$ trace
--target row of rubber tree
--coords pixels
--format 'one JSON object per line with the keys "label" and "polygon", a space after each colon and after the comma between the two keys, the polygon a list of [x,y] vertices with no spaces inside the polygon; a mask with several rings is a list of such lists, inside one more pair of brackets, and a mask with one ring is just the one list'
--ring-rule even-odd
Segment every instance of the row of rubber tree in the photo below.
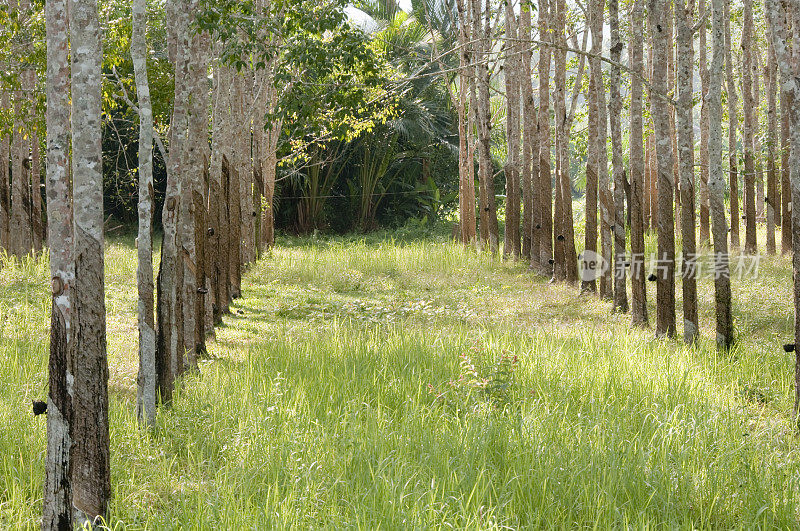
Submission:
{"label": "row of rubber tree", "polygon": [[[670,337],[677,335],[676,277],[682,277],[683,337],[692,344],[700,335],[696,271],[692,265],[705,245],[713,248],[717,344],[727,350],[734,342],[730,274],[730,250],[757,255],[757,222],[766,223],[766,251],[776,254],[776,230],[780,226],[782,253],[794,252],[795,306],[800,310],[800,158],[800,3],[796,0],[744,0],[740,6],[721,0],[622,0],[593,0],[573,5],[564,0],[496,4],[489,0],[456,0],[459,25],[458,111],[460,144],[460,227],[462,243],[499,252],[499,237],[492,160],[492,91],[503,92],[506,107],[505,226],[503,254],[511,258],[528,260],[535,271],[572,284],[612,302],[614,311],[631,313],[633,325],[648,326],[646,281],[656,282],[655,334]],[[584,254],[576,254],[570,144],[578,103],[587,107],[587,138]],[[658,269],[648,274],[645,253],[645,234],[656,231]],[[592,268],[591,259],[608,265],[597,280],[579,273]],[[727,110],[727,161],[723,160],[723,122]],[[732,25],[739,23],[740,65]],[[676,231],[680,236],[682,259],[676,256]],[[795,378],[800,400],[800,360]],[[763,106],[766,115],[763,126],[758,113]],[[588,62],[588,88],[582,84]],[[800,319],[796,319],[796,333],[800,341]],[[570,90],[566,72],[574,73]],[[604,31],[611,37],[604,48]],[[630,226],[630,255],[626,250]],[[630,277],[631,301],[626,290]],[[621,87],[630,87],[625,99]],[[741,146],[743,167],[739,168]]]}
{"label": "row of rubber tree", "polygon": [[[29,59],[34,52],[34,41],[31,33],[19,32],[16,39],[8,43],[9,47],[7,55],[18,57],[17,64],[11,65],[5,60],[0,65],[4,71],[13,70],[18,73],[16,85],[10,90],[3,90],[0,94],[0,109],[13,111],[11,122],[4,127],[9,133],[0,135],[0,248],[9,254],[20,258],[41,251],[46,233],[43,214],[42,187],[42,162],[40,150],[40,137],[36,125],[37,104],[35,94],[37,74],[35,66]],[[22,27],[30,25],[33,14],[29,0],[4,0],[0,4],[7,18],[14,17]]]}
{"label": "row of rubber tree", "polygon": [[[128,102],[139,116],[139,225],[137,243],[139,358],[137,413],[144,428],[154,426],[158,405],[170,402],[180,375],[197,368],[207,338],[241,292],[242,270],[273,243],[272,197],[280,122],[266,126],[264,121],[277,97],[270,79],[270,63],[234,68],[214,54],[219,44],[193,23],[201,6],[199,0],[166,0],[169,54],[175,73],[173,113],[167,139],[160,138],[154,128],[147,70],[147,1],[133,0],[130,53],[134,64],[136,102]],[[106,515],[111,488],[110,477],[104,265],[104,231],[101,120],[102,54],[97,0],[47,0],[45,8],[47,48],[47,101],[46,206],[52,287],[52,312],[47,411],[47,457],[42,528],[71,529],[72,522],[97,524]],[[154,194],[153,177],[153,148],[161,150],[169,172],[162,216],[163,238],[158,276],[154,276],[153,241]]]}

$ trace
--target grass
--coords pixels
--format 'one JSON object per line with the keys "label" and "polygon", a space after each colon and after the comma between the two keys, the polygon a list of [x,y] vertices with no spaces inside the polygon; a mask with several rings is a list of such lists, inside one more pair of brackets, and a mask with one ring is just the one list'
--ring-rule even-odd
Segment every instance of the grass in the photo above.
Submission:
{"label": "grass", "polygon": [[[606,527],[701,528],[798,527],[800,458],[791,425],[793,358],[780,348],[792,335],[791,275],[787,258],[764,258],[757,280],[734,281],[735,319],[739,341],[732,353],[719,355],[713,344],[713,293],[710,279],[700,283],[703,338],[697,347],[653,338],[653,331],[631,328],[628,315],[612,315],[607,304],[531,275],[525,267],[468,252],[434,231],[419,238],[410,232],[393,241],[386,233],[364,237],[281,239],[277,248],[245,275],[244,294],[219,330],[199,373],[185,377],[172,407],[160,409],[154,432],[141,431],[135,420],[135,252],[130,238],[118,238],[107,245],[107,266],[113,498],[109,524],[112,529],[213,528],[465,528]],[[48,312],[48,266],[44,260],[0,264],[0,528],[38,527],[45,446],[45,420],[31,415],[31,400],[45,397]],[[466,353],[487,376],[501,356],[518,356],[513,378],[505,378],[510,403],[503,410],[448,383],[459,379],[461,355]]]}

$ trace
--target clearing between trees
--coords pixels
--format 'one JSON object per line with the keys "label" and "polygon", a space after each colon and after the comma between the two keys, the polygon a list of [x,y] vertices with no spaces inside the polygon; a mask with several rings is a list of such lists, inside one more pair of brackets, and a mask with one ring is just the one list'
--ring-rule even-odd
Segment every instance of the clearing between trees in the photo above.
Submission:
{"label": "clearing between trees", "polygon": [[[243,298],[236,301],[196,373],[183,376],[171,406],[158,409],[154,431],[142,430],[136,420],[137,331],[134,238],[122,236],[107,243],[106,270],[109,354],[112,499],[108,515],[113,529],[174,528],[445,527],[470,528],[658,526],[675,527],[791,527],[797,524],[800,463],[792,421],[793,357],[779,348],[793,333],[791,265],[788,258],[763,257],[757,277],[733,281],[737,343],[730,353],[721,353],[709,331],[714,329],[713,278],[699,281],[701,340],[694,348],[676,340],[654,340],[653,331],[631,328],[629,316],[609,314],[610,304],[531,274],[524,265],[473,252],[437,233],[419,234],[409,231],[392,238],[387,232],[362,237],[284,238],[243,278]],[[0,266],[0,528],[32,528],[40,525],[46,439],[44,417],[32,417],[31,402],[46,397],[50,294],[48,261],[28,259]]]}

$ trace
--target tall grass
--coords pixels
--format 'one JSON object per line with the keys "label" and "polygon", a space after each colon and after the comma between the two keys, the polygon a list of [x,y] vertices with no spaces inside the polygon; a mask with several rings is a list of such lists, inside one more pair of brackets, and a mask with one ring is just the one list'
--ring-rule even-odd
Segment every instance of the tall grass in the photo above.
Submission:
{"label": "tall grass", "polygon": [[[155,429],[148,433],[137,427],[133,401],[136,363],[135,322],[135,253],[127,239],[110,244],[107,255],[113,499],[109,525],[113,528],[409,528],[654,527],[658,528],[797,527],[800,465],[796,438],[791,430],[792,364],[779,345],[791,334],[790,275],[786,259],[767,259],[757,280],[734,283],[739,344],[729,355],[717,354],[713,343],[711,282],[700,282],[704,338],[696,348],[652,337],[652,332],[630,328],[628,316],[610,314],[607,305],[531,275],[524,267],[469,252],[438,237],[397,240],[372,236],[365,238],[286,239],[245,276],[244,295],[210,344],[211,357],[182,381],[173,406],[159,410]],[[45,396],[48,310],[46,260],[2,263],[0,285],[0,527],[36,527],[39,518],[44,456],[44,419],[31,417],[29,401]],[[459,355],[465,352],[488,363],[505,353],[518,356],[512,403],[503,411],[491,406],[454,409],[436,398],[428,388],[446,389],[459,374]]]}

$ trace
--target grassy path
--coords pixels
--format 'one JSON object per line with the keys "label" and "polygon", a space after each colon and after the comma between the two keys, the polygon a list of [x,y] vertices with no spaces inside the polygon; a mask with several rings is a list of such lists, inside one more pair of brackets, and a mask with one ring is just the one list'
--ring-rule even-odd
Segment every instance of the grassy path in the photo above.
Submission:
{"label": "grassy path", "polygon": [[[700,283],[704,339],[697,348],[652,338],[652,332],[632,329],[627,316],[610,315],[608,305],[531,276],[524,268],[468,253],[438,237],[392,243],[378,235],[366,239],[282,240],[277,249],[248,272],[243,287],[245,295],[217,333],[200,373],[186,377],[173,407],[161,410],[154,433],[141,433],[135,422],[135,253],[129,240],[112,242],[107,255],[113,501],[110,526],[120,529],[326,527],[392,528],[669,527],[797,527],[799,512],[800,453],[787,416],[791,408],[792,360],[779,348],[791,334],[790,277],[787,259],[763,259],[758,278],[734,283],[739,346],[729,356],[718,355],[712,344],[713,295],[710,279]],[[44,419],[30,416],[30,401],[45,396],[48,311],[47,264],[41,261],[0,268],[0,527],[37,527],[43,475]]]}

